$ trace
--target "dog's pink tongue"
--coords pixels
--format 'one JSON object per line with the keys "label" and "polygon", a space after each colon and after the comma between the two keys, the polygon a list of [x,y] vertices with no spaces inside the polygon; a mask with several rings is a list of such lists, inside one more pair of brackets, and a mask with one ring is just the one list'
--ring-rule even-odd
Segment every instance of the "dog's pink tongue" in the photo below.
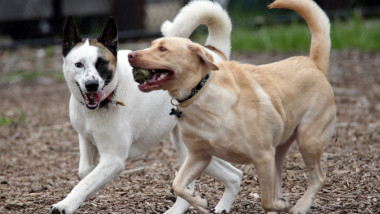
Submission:
{"label": "dog's pink tongue", "polygon": [[97,95],[97,101],[98,103],[101,99],[102,101],[105,96],[104,92],[102,90],[98,92]]}
{"label": "dog's pink tongue", "polygon": [[151,79],[149,81],[148,79],[148,84],[151,83],[153,83],[157,81],[161,74],[159,73],[154,73]]}

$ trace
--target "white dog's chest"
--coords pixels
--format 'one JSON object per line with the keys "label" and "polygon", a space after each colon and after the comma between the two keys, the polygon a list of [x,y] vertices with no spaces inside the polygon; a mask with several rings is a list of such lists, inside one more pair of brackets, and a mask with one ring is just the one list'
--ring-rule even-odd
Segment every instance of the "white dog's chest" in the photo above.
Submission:
{"label": "white dog's chest", "polygon": [[[73,126],[79,133],[87,138],[92,141],[96,141],[97,135],[111,135],[114,133],[118,133],[118,129],[127,129],[127,124],[123,123],[120,119],[120,115],[117,108],[112,109],[112,113],[101,109],[89,111],[83,106],[79,106],[78,104],[74,103],[72,108],[70,110],[70,119]],[[76,102],[75,100],[71,102]]]}
{"label": "white dog's chest", "polygon": [[[123,87],[120,87],[119,94],[124,95],[119,98],[124,101],[126,106],[118,106],[111,104],[105,109],[89,110],[82,104],[77,101],[72,96],[70,102],[70,118],[72,125],[77,132],[97,147],[98,150],[108,150],[112,148],[118,148],[117,151],[123,157],[134,158],[150,150],[152,146],[159,142],[157,139],[163,139],[172,130],[176,123],[173,117],[169,116],[171,106],[169,95],[165,92],[159,92],[142,94],[141,92],[131,93],[126,96]],[[156,118],[151,120],[145,118]],[[154,102],[154,108],[152,107]],[[128,97],[128,99],[123,98]]]}

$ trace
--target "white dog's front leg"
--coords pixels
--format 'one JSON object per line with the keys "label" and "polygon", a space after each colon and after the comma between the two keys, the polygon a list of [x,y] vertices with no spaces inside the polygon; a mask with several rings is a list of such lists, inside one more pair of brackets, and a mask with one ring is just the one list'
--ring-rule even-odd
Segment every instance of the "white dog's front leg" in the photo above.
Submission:
{"label": "white dog's front leg", "polygon": [[101,157],[99,163],[94,170],[79,182],[65,199],[58,203],[52,206],[50,213],[55,214],[60,214],[64,213],[66,214],[70,214],[77,210],[86,198],[97,191],[101,189],[119,174],[124,168],[124,160],[120,158],[110,155],[105,155]]}
{"label": "white dog's front leg", "polygon": [[236,197],[240,189],[240,186],[243,174],[240,170],[236,168],[229,163],[223,160],[213,156],[212,160],[204,172],[209,175],[217,178],[221,180],[225,186],[225,190],[221,199],[218,203],[214,210],[214,214],[215,213],[229,212]]}
{"label": "white dog's front leg", "polygon": [[98,152],[97,148],[88,140],[82,136],[83,135],[78,134],[80,152],[80,156],[78,174],[80,178],[81,179],[82,179],[90,173],[95,167],[95,163]]}

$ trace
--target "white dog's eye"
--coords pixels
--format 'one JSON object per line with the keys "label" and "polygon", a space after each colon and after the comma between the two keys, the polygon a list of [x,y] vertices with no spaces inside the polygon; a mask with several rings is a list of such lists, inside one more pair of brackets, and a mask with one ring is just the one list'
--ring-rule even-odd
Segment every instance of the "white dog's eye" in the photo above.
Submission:
{"label": "white dog's eye", "polygon": [[165,47],[160,46],[159,49],[159,51],[163,52],[167,50]]}
{"label": "white dog's eye", "polygon": [[75,66],[78,68],[82,68],[83,67],[83,63],[79,62],[75,63]]}

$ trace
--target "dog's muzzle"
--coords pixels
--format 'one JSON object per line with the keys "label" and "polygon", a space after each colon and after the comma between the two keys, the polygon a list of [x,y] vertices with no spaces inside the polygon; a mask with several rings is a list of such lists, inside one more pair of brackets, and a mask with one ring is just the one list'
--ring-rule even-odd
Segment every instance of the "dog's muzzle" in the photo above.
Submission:
{"label": "dog's muzzle", "polygon": [[98,108],[100,103],[105,97],[103,90],[99,90],[99,82],[96,80],[90,80],[85,83],[85,87],[87,92],[84,92],[81,88],[79,84],[79,83],[76,82],[77,85],[80,91],[83,98],[84,102],[83,102],[88,109],[96,109]]}
{"label": "dog's muzzle", "polygon": [[99,85],[99,81],[97,80],[90,80],[85,82],[85,87],[88,92],[93,93],[98,91]]}

